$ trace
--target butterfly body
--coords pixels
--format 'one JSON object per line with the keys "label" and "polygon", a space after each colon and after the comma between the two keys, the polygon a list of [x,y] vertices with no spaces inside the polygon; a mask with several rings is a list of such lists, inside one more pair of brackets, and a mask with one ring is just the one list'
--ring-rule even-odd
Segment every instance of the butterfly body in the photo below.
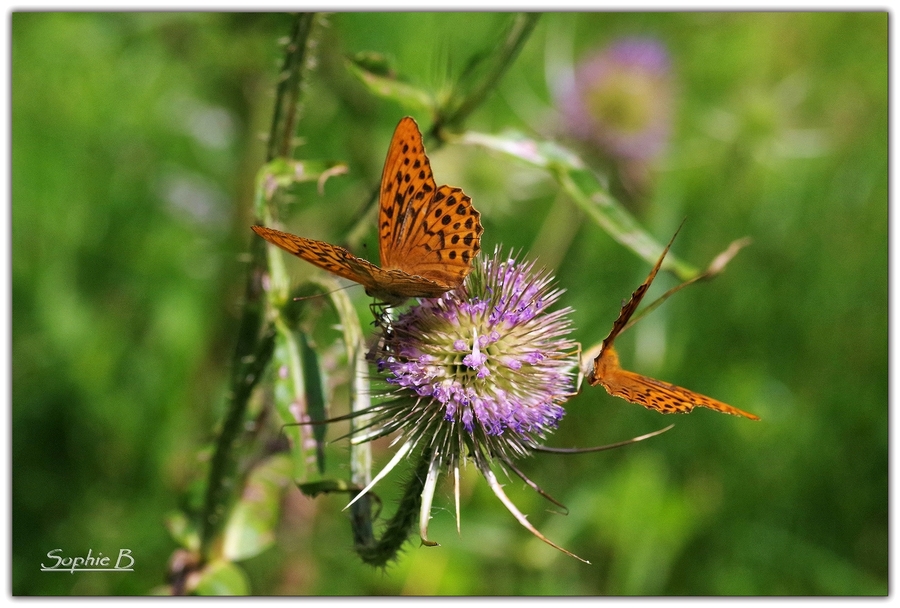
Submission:
{"label": "butterfly body", "polygon": [[445,185],[436,187],[418,126],[411,117],[404,117],[397,126],[389,148],[382,175],[378,224],[381,267],[357,257],[342,247],[260,226],[251,226],[254,231],[271,243],[323,269],[363,285],[369,295],[388,305],[396,305],[411,297],[434,298],[460,285],[471,269],[474,258],[480,250],[481,225],[479,212],[472,206],[471,200],[461,189]]}
{"label": "butterfly body", "polygon": [[654,279],[675,237],[673,236],[646,280],[633,293],[629,301],[623,305],[610,333],[602,343],[600,353],[595,359],[588,380],[591,386],[602,385],[609,394],[663,413],[687,413],[697,406],[704,407],[724,413],[746,417],[755,420],[759,419],[756,415],[748,413],[722,402],[673,384],[638,374],[621,368],[618,356],[613,345],[615,339],[628,323]]}

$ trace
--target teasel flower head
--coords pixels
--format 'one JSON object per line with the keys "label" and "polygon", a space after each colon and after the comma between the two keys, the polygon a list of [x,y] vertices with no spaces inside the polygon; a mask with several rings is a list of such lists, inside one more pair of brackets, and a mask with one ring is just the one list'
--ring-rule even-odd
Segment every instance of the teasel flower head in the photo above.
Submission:
{"label": "teasel flower head", "polygon": [[463,285],[436,298],[422,300],[390,322],[382,322],[382,335],[369,355],[387,386],[382,400],[371,407],[367,433],[352,438],[357,443],[397,433],[394,443],[400,446],[391,461],[358,496],[363,495],[407,455],[415,452],[426,475],[422,481],[419,508],[419,531],[424,544],[435,545],[426,538],[433,496],[440,473],[447,472],[454,476],[457,519],[459,529],[459,467],[466,458],[473,462],[494,492],[519,522],[544,542],[572,556],[577,557],[551,542],[535,529],[504,493],[492,467],[511,470],[521,476],[513,461],[532,452],[558,424],[565,413],[562,404],[573,394],[578,370],[578,346],[571,338],[570,308],[553,308],[563,291],[552,286],[552,276],[513,256],[502,256],[498,247],[492,256],[480,255]]}
{"label": "teasel flower head", "polygon": [[651,38],[628,37],[615,41],[603,49],[590,55],[576,66],[574,76],[569,82],[561,84],[557,96],[563,120],[567,130],[575,137],[594,145],[610,157],[624,161],[646,161],[657,157],[666,146],[670,130],[673,100],[671,66],[670,58],[664,46],[658,41]]}

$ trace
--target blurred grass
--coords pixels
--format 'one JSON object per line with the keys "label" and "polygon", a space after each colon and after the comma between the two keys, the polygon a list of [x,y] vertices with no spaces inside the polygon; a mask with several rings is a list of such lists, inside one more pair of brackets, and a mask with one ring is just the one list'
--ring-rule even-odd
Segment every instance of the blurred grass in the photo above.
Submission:
{"label": "blurred grass", "polygon": [[[461,538],[454,531],[451,490],[439,489],[431,532],[441,549],[410,547],[387,573],[370,570],[353,556],[343,497],[308,499],[289,491],[277,547],[246,563],[255,594],[665,594],[862,595],[887,593],[887,198],[887,13],[575,14],[545,14],[511,72],[465,126],[489,133],[509,126],[553,136],[544,57],[565,52],[560,32],[576,57],[621,35],[654,35],[670,48],[678,84],[675,133],[650,202],[639,217],[662,242],[688,216],[672,251],[700,267],[737,237],[754,238],[719,278],[679,293],[620,339],[622,362],[639,371],[687,386],[763,416],[760,424],[697,411],[660,438],[618,451],[569,457],[543,455],[520,464],[528,475],[570,508],[566,517],[548,513],[542,498],[512,482],[506,490],[546,535],[595,563],[586,567],[530,539],[470,469],[464,479]],[[162,520],[202,476],[202,453],[219,419],[243,276],[239,255],[248,243],[253,176],[264,159],[263,146],[286,15],[174,13],[14,13],[12,18],[13,594],[143,594],[161,583],[173,543]],[[286,224],[301,235],[340,241],[378,179],[390,133],[405,110],[372,97],[345,71],[342,56],[362,51],[385,52],[414,84],[439,91],[506,22],[497,14],[338,13],[325,31],[299,132],[302,158],[347,161],[350,175],[329,180],[321,197],[312,186],[297,189],[298,208]],[[544,174],[470,147],[450,145],[431,155],[437,181],[463,186],[482,213],[486,251],[498,243],[553,260],[584,345],[604,337],[623,299],[645,278],[648,266],[580,216]],[[660,428],[671,420],[591,389],[574,399],[550,446],[597,445]],[[133,549],[136,573],[42,574],[39,564],[54,547],[72,555]],[[550,214],[569,216],[570,248],[560,238],[536,239]],[[344,444],[329,447],[332,464],[346,458]],[[289,260],[289,272],[303,277],[310,269]],[[390,480],[378,489],[391,510]],[[375,258],[374,229],[364,255]],[[674,283],[661,275],[654,293]],[[366,299],[359,289],[350,292],[362,307]]]}

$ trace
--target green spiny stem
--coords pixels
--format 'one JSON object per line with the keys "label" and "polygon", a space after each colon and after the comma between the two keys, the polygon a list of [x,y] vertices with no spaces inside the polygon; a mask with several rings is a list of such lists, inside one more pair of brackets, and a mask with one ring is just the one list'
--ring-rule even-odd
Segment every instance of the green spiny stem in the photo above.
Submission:
{"label": "green spiny stem", "polygon": [[[393,517],[389,520],[381,538],[376,541],[370,532],[368,536],[355,532],[357,539],[356,552],[365,563],[377,567],[384,567],[395,558],[415,527],[421,506],[422,492],[427,476],[433,453],[432,449],[426,447],[419,455],[415,469],[407,484],[399,505]],[[367,494],[352,506],[361,509],[371,509]],[[368,540],[370,544],[360,543],[363,539]]]}
{"label": "green spiny stem", "polygon": [[[262,281],[265,271],[266,256],[264,242],[255,237],[251,242],[252,261],[247,276],[244,303],[232,365],[232,375],[228,409],[211,463],[205,499],[200,521],[200,553],[203,560],[208,561],[225,519],[231,501],[238,493],[231,482],[235,472],[233,457],[234,448],[241,429],[252,390],[271,358],[274,346],[274,330],[270,323],[265,323]],[[302,75],[314,14],[299,14],[294,19],[291,37],[286,49],[285,66],[278,86],[267,160],[272,160],[278,153],[289,158],[293,149],[293,133],[296,120]]]}
{"label": "green spiny stem", "polygon": [[[470,87],[468,92],[455,108],[445,115],[439,115],[434,125],[432,132],[436,134],[443,125],[457,125],[464,121],[484,100],[490,91],[497,86],[506,70],[512,65],[540,18],[541,13],[520,13],[514,18],[507,31],[504,39],[497,48],[496,52],[486,57],[484,61],[487,68],[483,76],[474,86]],[[474,65],[467,73],[474,71]]]}
{"label": "green spiny stem", "polygon": [[315,18],[315,13],[303,13],[295,16],[289,41],[286,48],[283,68],[280,74],[276,95],[276,101],[267,152],[267,162],[277,157],[291,158],[294,146],[294,135],[299,109],[299,102],[305,64],[308,54],[308,41]]}

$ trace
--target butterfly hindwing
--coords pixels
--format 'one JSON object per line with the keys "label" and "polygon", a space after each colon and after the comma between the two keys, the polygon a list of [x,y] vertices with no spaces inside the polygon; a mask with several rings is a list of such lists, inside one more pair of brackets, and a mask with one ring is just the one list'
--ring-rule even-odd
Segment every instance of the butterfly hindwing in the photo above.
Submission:
{"label": "butterfly hindwing", "polygon": [[471,263],[480,249],[480,236],[482,232],[479,212],[472,206],[470,198],[460,189],[444,185],[438,188],[426,211],[420,230],[416,234],[417,238],[404,243],[406,250],[399,253],[406,259],[415,259],[415,267],[407,270],[445,284],[457,284],[463,280],[471,268]]}
{"label": "butterfly hindwing", "polygon": [[724,413],[746,417],[757,421],[758,417],[722,402],[673,384],[621,369],[618,363],[618,358],[613,347],[609,347],[602,363],[603,372],[599,380],[609,394],[664,414],[679,413],[688,413],[695,407],[703,407]]}

